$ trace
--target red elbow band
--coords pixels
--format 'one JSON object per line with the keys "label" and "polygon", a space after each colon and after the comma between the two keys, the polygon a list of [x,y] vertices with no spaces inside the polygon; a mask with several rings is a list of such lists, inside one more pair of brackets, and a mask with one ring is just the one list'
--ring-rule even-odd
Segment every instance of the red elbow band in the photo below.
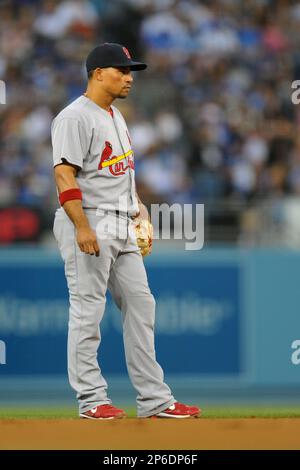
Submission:
{"label": "red elbow band", "polygon": [[82,193],[80,189],[76,188],[71,188],[73,189],[66,190],[59,194],[59,201],[62,207],[64,203],[70,200],[75,200],[77,199],[82,200]]}

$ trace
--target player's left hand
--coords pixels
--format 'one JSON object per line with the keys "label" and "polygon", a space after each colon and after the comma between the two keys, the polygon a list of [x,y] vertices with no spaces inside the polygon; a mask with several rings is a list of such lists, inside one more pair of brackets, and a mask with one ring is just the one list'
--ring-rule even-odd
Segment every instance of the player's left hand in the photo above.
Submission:
{"label": "player's left hand", "polygon": [[146,256],[152,252],[153,229],[153,227],[151,223],[148,219],[143,219],[139,217],[138,217],[134,220],[135,226],[135,230],[137,242],[137,244],[143,257]]}

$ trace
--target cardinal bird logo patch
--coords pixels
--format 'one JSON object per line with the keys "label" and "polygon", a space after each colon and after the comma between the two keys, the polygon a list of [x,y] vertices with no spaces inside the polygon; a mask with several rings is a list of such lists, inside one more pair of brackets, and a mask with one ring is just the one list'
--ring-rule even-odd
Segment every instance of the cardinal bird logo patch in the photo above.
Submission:
{"label": "cardinal bird logo patch", "polygon": [[102,152],[100,162],[98,166],[98,170],[100,170],[105,166],[102,164],[108,160],[109,160],[112,154],[112,146],[110,142],[106,141],[105,142],[105,147],[103,151]]}
{"label": "cardinal bird logo patch", "polygon": [[117,156],[112,155],[113,151],[111,142],[106,141],[105,146],[100,157],[100,161],[98,166],[98,170],[102,170],[108,166],[110,172],[113,176],[117,176],[124,175],[128,168],[134,169],[133,151],[131,150],[121,155]]}

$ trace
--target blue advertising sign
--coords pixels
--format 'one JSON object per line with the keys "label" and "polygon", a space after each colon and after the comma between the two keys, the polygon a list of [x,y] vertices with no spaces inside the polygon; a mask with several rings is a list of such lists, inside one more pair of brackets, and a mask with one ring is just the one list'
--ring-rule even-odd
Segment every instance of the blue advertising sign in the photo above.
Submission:
{"label": "blue advertising sign", "polygon": [[[159,257],[154,256],[147,270],[149,282],[157,304],[156,315],[156,344],[157,358],[167,373],[209,374],[213,376],[238,374],[242,371],[241,360],[241,320],[242,312],[240,298],[241,294],[240,275],[241,267],[235,262],[220,265],[205,263],[188,265],[174,262],[161,264]],[[68,303],[67,292],[62,263],[54,254],[52,258],[40,256],[36,258],[0,264],[0,338],[7,346],[7,360],[5,366],[1,366],[0,373],[8,375],[37,374],[66,374]],[[122,335],[121,315],[109,294],[104,318],[101,325],[102,341],[98,357],[104,374],[116,373],[121,374],[126,373]]]}

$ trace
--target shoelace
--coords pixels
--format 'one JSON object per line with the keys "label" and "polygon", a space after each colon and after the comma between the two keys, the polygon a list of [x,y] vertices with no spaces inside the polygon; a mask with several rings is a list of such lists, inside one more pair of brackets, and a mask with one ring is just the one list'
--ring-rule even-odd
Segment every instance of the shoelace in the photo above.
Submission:
{"label": "shoelace", "polygon": [[[105,404],[103,405],[99,405],[103,408],[101,409],[109,410],[113,409],[113,410],[116,408],[109,404]],[[97,407],[94,408],[90,410],[91,412],[91,413],[95,414],[97,411]]]}
{"label": "shoelace", "polygon": [[109,404],[104,404],[106,405],[102,405],[103,408],[108,409],[115,409],[115,407]]}

